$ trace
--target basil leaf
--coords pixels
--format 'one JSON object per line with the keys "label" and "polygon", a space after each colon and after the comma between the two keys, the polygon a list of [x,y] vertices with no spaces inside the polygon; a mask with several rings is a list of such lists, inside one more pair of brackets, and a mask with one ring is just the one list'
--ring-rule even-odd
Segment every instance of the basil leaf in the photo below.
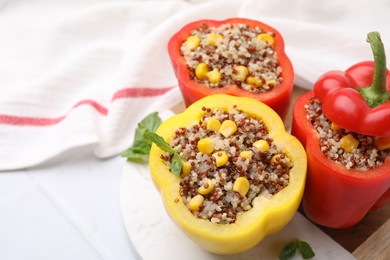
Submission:
{"label": "basil leaf", "polygon": [[311,247],[307,242],[299,240],[296,240],[285,245],[281,251],[279,255],[279,259],[283,260],[287,260],[291,258],[295,255],[296,250],[298,249],[301,254],[303,259],[309,259],[315,256],[315,254]]}
{"label": "basil leaf", "polygon": [[120,156],[124,157],[131,161],[147,161],[151,147],[151,141],[146,139],[144,136],[146,132],[155,132],[159,126],[162,122],[161,118],[159,117],[157,112],[153,112],[147,116],[140,122],[139,122],[135,132],[133,145],[129,148],[121,153],[120,152]]}
{"label": "basil leaf", "polygon": [[157,112],[154,112],[144,118],[138,125],[135,132],[133,146],[119,154],[123,157],[126,157],[128,160],[138,162],[145,161],[148,159],[151,146],[153,142],[161,149],[172,154],[170,170],[175,176],[180,176],[181,171],[182,167],[181,159],[177,151],[170,146],[164,139],[164,138],[156,134],[155,132],[162,122]]}
{"label": "basil leaf", "polygon": [[287,260],[293,257],[295,254],[297,247],[297,241],[293,241],[285,245],[282,249],[279,255],[279,259],[282,260]]}
{"label": "basil leaf", "polygon": [[173,152],[173,148],[164,140],[164,138],[152,132],[146,132],[144,135],[146,139],[150,141],[155,143],[159,148],[166,152]]}
{"label": "basil leaf", "polygon": [[166,152],[173,153],[170,164],[170,171],[176,176],[180,176],[182,165],[180,156],[177,151],[170,146],[164,139],[164,138],[156,134],[151,132],[147,132],[146,134],[145,132],[145,138],[153,142],[161,149]]}
{"label": "basil leaf", "polygon": [[149,149],[146,149],[142,147],[132,147],[125,151],[120,154],[121,156],[126,158],[130,161],[139,162],[147,161],[149,154],[150,147],[151,145],[149,143]]}
{"label": "basil leaf", "polygon": [[147,129],[151,132],[156,132],[156,131],[161,124],[162,123],[162,119],[158,116],[158,112],[153,112],[144,118],[140,123],[142,127]]}
{"label": "basil leaf", "polygon": [[171,168],[171,172],[176,176],[180,176],[181,171],[182,167],[181,159],[179,155],[175,150],[171,159],[171,165],[170,163]]}
{"label": "basil leaf", "polygon": [[299,241],[298,239],[298,249],[304,259],[309,259],[314,257],[315,255],[315,254],[311,247],[308,243],[304,241]]}
{"label": "basil leaf", "polygon": [[159,117],[157,112],[153,112],[147,116],[142,120],[138,124],[138,126],[135,132],[134,142],[133,146],[137,144],[138,143],[142,143],[146,142],[151,144],[150,140],[145,140],[144,135],[147,132],[155,132],[162,122],[161,118]]}

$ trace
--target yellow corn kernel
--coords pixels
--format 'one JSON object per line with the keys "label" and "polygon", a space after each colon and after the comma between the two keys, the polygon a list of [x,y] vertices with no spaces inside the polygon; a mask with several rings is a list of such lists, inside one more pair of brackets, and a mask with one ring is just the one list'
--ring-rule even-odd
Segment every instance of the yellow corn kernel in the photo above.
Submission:
{"label": "yellow corn kernel", "polygon": [[223,121],[219,130],[219,133],[223,135],[223,136],[227,138],[233,135],[237,130],[237,126],[234,121],[230,120],[227,120]]}
{"label": "yellow corn kernel", "polygon": [[220,130],[221,124],[218,120],[214,119],[209,119],[206,124],[206,128],[209,130],[214,130],[212,131],[218,132],[219,128]]}
{"label": "yellow corn kernel", "polygon": [[235,70],[231,77],[232,77],[233,80],[244,82],[246,78],[248,73],[248,68],[244,66],[238,65],[240,66],[237,66],[233,69]]}
{"label": "yellow corn kernel", "polygon": [[252,76],[248,76],[246,79],[247,84],[252,85],[257,87],[261,87],[263,84],[263,82],[258,78]]}
{"label": "yellow corn kernel", "polygon": [[218,83],[221,79],[221,74],[217,68],[215,68],[211,71],[206,73],[207,79],[208,77],[209,82],[214,83]]}
{"label": "yellow corn kernel", "polygon": [[265,140],[259,140],[253,143],[253,147],[257,148],[260,152],[264,152],[268,151],[270,147],[269,146],[268,142]]}
{"label": "yellow corn kernel", "polygon": [[200,42],[200,38],[196,36],[189,36],[184,44],[185,46],[191,50],[193,50],[197,48],[199,46]]}
{"label": "yellow corn kernel", "polygon": [[344,136],[340,139],[340,147],[343,148],[345,152],[350,153],[359,146],[359,141],[354,138],[351,134],[348,134]]}
{"label": "yellow corn kernel", "polygon": [[246,195],[249,190],[250,184],[247,178],[243,177],[238,177],[235,181],[233,185],[233,191],[234,191],[238,192],[243,198]]}
{"label": "yellow corn kernel", "polygon": [[213,139],[206,137],[207,138],[200,139],[197,144],[197,146],[200,152],[202,152],[204,154],[211,154],[214,150],[214,143]]}
{"label": "yellow corn kernel", "polygon": [[274,87],[274,85],[275,87],[277,83],[276,80],[272,79],[268,79],[270,80],[266,80],[266,85]]}
{"label": "yellow corn kernel", "polygon": [[206,179],[204,183],[201,187],[198,188],[198,193],[199,193],[203,195],[209,194],[214,189],[215,185],[210,179]]}
{"label": "yellow corn kernel", "polygon": [[218,151],[212,154],[214,155],[212,155],[216,160],[216,166],[219,167],[225,165],[228,161],[228,156],[226,152],[224,151]]}
{"label": "yellow corn kernel", "polygon": [[376,148],[379,150],[383,150],[390,149],[390,137],[378,137],[375,142]]}
{"label": "yellow corn kernel", "polygon": [[223,36],[219,34],[208,34],[207,37],[207,44],[210,45],[214,46],[219,42],[217,41],[221,41],[223,40]]}
{"label": "yellow corn kernel", "polygon": [[204,201],[204,197],[201,195],[199,194],[195,196],[190,200],[189,204],[189,208],[194,211],[199,211],[200,207],[203,203]]}
{"label": "yellow corn kernel", "polygon": [[181,176],[183,177],[187,175],[191,172],[192,167],[190,163],[187,161],[182,160],[182,167]]}
{"label": "yellow corn kernel", "polygon": [[251,159],[251,158],[253,154],[253,152],[248,150],[247,151],[243,151],[240,153],[240,157],[247,159]]}
{"label": "yellow corn kernel", "polygon": [[338,131],[342,128],[333,122],[331,122],[331,127],[330,125],[331,130],[336,131]]}
{"label": "yellow corn kernel", "polygon": [[270,35],[266,33],[262,33],[258,35],[257,38],[260,41],[264,41],[268,42],[269,45],[273,45],[274,44],[274,40],[273,36]]}
{"label": "yellow corn kernel", "polygon": [[197,78],[202,80],[207,78],[208,68],[207,64],[203,63],[199,63],[196,67],[195,72],[195,74]]}

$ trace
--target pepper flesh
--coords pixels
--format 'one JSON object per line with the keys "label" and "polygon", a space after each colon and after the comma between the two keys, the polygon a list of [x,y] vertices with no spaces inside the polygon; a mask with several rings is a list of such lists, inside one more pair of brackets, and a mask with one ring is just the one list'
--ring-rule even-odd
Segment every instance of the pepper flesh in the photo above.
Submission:
{"label": "pepper flesh", "polygon": [[264,237],[281,229],[291,220],[299,205],[303,194],[306,172],[306,157],[304,149],[297,139],[286,132],[283,123],[278,115],[271,109],[262,103],[250,98],[225,95],[211,95],[196,102],[187,108],[185,112],[174,116],[164,122],[156,132],[168,142],[177,127],[184,127],[198,123],[204,113],[201,107],[216,108],[221,108],[227,111],[229,107],[236,105],[238,109],[254,117],[261,118],[269,131],[269,135],[290,159],[294,165],[290,171],[289,185],[279,192],[271,197],[259,196],[253,200],[253,208],[238,216],[234,224],[218,224],[195,217],[184,204],[180,195],[180,179],[171,173],[160,157],[163,151],[153,144],[151,149],[149,162],[152,179],[162,196],[166,210],[176,225],[189,237],[204,249],[219,254],[234,254],[248,250],[260,242]]}
{"label": "pepper flesh", "polygon": [[[183,97],[186,107],[198,100],[206,96],[214,94],[227,94],[237,96],[251,97],[260,101],[268,105],[274,110],[284,119],[287,114],[292,94],[294,78],[294,73],[292,65],[284,50],[284,41],[281,35],[278,31],[266,24],[253,20],[241,18],[232,18],[221,21],[213,20],[200,20],[187,24],[174,35],[170,40],[168,44],[168,51]],[[223,24],[246,24],[253,28],[257,26],[265,31],[274,33],[273,42],[274,49],[278,55],[278,63],[282,69],[281,77],[283,78],[282,84],[277,85],[270,91],[263,93],[255,93],[239,88],[235,85],[229,85],[222,88],[210,88],[204,84],[198,83],[190,77],[190,73],[185,60],[180,50],[181,45],[189,36],[192,30],[198,29],[203,24],[213,27],[218,27]]]}
{"label": "pepper flesh", "polygon": [[366,215],[369,210],[378,208],[386,202],[390,200],[390,157],[388,156],[382,165],[368,171],[364,171],[352,169],[348,169],[325,156],[320,149],[320,136],[306,116],[305,104],[309,104],[309,99],[315,96],[314,91],[310,91],[296,100],[293,111],[292,134],[298,138],[305,147],[308,161],[308,172],[305,191],[302,204],[306,215],[314,222],[321,225],[334,228],[345,228],[350,227],[356,224]]}

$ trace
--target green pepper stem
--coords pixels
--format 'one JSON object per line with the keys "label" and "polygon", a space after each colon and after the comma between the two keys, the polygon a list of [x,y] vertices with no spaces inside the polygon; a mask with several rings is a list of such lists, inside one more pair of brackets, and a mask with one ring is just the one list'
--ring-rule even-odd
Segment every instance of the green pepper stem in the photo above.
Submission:
{"label": "green pepper stem", "polygon": [[370,43],[374,58],[374,71],[372,83],[371,87],[362,88],[358,88],[358,90],[362,95],[370,107],[375,107],[380,105],[390,100],[390,92],[387,92],[386,87],[386,79],[387,75],[386,62],[386,57],[384,48],[379,32],[370,32],[367,36],[367,42]]}

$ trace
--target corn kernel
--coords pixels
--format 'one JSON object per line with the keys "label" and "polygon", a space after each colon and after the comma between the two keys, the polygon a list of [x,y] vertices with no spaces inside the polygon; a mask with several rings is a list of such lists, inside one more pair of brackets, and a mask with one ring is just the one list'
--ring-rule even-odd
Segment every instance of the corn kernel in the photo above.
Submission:
{"label": "corn kernel", "polygon": [[235,71],[234,72],[231,76],[233,80],[244,82],[246,78],[248,73],[248,68],[244,66],[239,65],[234,68]]}
{"label": "corn kernel", "polygon": [[218,132],[219,128],[220,130],[221,124],[218,120],[214,119],[209,119],[206,124],[206,128],[209,130],[214,130],[212,131]]}
{"label": "corn kernel", "polygon": [[198,193],[199,193],[203,195],[209,194],[213,190],[215,186],[214,181],[213,183],[210,179],[206,179],[204,183],[201,187],[198,188]]}
{"label": "corn kernel", "polygon": [[207,78],[208,68],[207,64],[203,63],[199,63],[196,67],[195,72],[195,74],[197,78],[202,80]]}
{"label": "corn kernel", "polygon": [[199,46],[200,42],[200,38],[196,36],[189,36],[184,44],[185,46],[191,50],[193,50],[197,48]]}
{"label": "corn kernel", "polygon": [[259,140],[253,143],[253,147],[257,148],[260,152],[264,152],[268,151],[270,147],[269,146],[268,142],[265,140]]}
{"label": "corn kernel", "polygon": [[194,211],[199,211],[200,207],[203,203],[204,201],[204,197],[201,195],[199,194],[195,196],[190,200],[189,204],[189,208]]}
{"label": "corn kernel", "polygon": [[206,137],[207,138],[200,139],[197,144],[197,146],[200,152],[202,152],[204,154],[211,154],[214,150],[214,143],[213,139]]}
{"label": "corn kernel", "polygon": [[259,78],[251,76],[248,76],[246,80],[247,84],[252,85],[257,87],[261,87],[263,84],[263,83]]}
{"label": "corn kernel", "polygon": [[375,142],[376,148],[379,150],[383,150],[390,149],[390,137],[378,137]]}
{"label": "corn kernel", "polygon": [[182,167],[181,176],[183,177],[187,175],[191,172],[192,167],[190,163],[187,161],[182,160]]}
{"label": "corn kernel", "polygon": [[212,155],[216,160],[216,166],[219,167],[225,165],[228,161],[228,156],[226,152],[224,151],[218,151],[212,154],[214,155]]}
{"label": "corn kernel", "polygon": [[270,86],[275,87],[277,83],[276,80],[272,79],[268,79],[267,81],[266,79],[266,85]]}
{"label": "corn kernel", "polygon": [[249,190],[250,184],[247,178],[243,177],[238,177],[235,181],[233,185],[233,191],[234,191],[238,192],[243,198],[246,195]]}
{"label": "corn kernel", "polygon": [[333,122],[331,122],[331,127],[330,125],[331,130],[336,131],[338,131],[342,128]]}
{"label": "corn kernel", "polygon": [[230,120],[227,120],[223,121],[219,130],[219,133],[223,135],[223,136],[227,138],[233,135],[237,130],[237,126],[234,121]]}
{"label": "corn kernel", "polygon": [[273,36],[270,35],[266,33],[262,33],[258,35],[257,38],[260,41],[264,41],[268,42],[269,45],[273,45],[274,44],[274,40]]}
{"label": "corn kernel", "polygon": [[206,73],[206,75],[208,79],[211,83],[218,83],[221,79],[221,74],[217,68],[215,68],[211,71]]}
{"label": "corn kernel", "polygon": [[223,40],[223,36],[219,34],[208,34],[207,37],[207,44],[210,45],[215,46],[218,42]]}
{"label": "corn kernel", "polygon": [[348,134],[344,136],[340,139],[340,147],[343,148],[345,152],[350,153],[359,146],[359,141],[354,138],[351,134]]}
{"label": "corn kernel", "polygon": [[251,159],[251,158],[253,154],[253,152],[249,150],[245,151],[243,151],[240,153],[240,157],[247,159]]}

